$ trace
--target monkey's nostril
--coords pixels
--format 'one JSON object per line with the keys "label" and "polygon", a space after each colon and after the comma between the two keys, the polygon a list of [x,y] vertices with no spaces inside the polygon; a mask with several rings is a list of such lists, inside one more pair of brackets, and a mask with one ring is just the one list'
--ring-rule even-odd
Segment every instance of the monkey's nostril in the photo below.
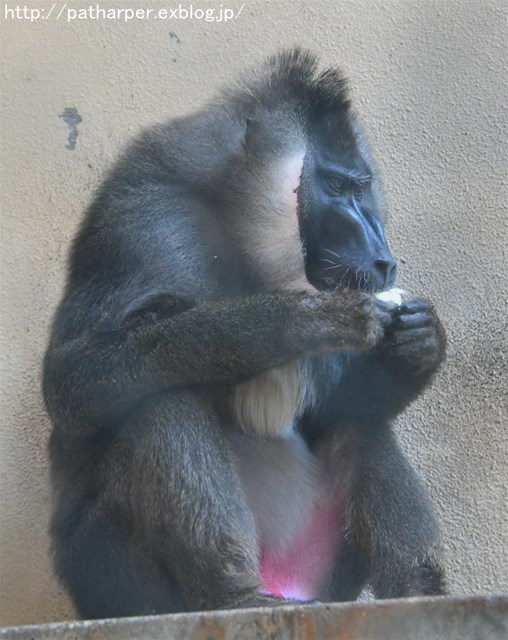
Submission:
{"label": "monkey's nostril", "polygon": [[396,262],[392,259],[379,259],[374,261],[374,267],[377,272],[384,280],[384,285],[389,286],[394,283],[396,272]]}

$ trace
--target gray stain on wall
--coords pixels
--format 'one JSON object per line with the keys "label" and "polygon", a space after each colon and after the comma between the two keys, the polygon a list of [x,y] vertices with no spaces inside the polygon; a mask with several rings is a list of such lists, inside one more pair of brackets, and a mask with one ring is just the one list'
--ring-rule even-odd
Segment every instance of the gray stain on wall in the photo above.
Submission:
{"label": "gray stain on wall", "polygon": [[79,114],[76,108],[65,108],[63,112],[58,116],[68,125],[69,131],[68,138],[68,142],[66,148],[70,150],[75,150],[76,142],[78,134],[77,125],[82,122],[82,118]]}

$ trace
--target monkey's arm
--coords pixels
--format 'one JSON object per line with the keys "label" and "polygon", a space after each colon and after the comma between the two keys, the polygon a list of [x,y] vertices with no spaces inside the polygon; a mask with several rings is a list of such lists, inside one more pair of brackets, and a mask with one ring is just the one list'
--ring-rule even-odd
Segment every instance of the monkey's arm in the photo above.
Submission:
{"label": "monkey's arm", "polygon": [[339,296],[327,294],[297,294],[259,295],[243,298],[230,298],[209,302],[191,303],[164,296],[151,301],[145,298],[140,308],[133,308],[116,329],[84,332],[72,339],[60,339],[56,329],[45,360],[43,385],[47,408],[57,424],[66,430],[77,433],[87,433],[114,422],[138,402],[149,395],[173,388],[200,385],[230,385],[283,364],[306,353],[334,349],[368,349],[373,347],[383,335],[383,326],[389,322],[389,314],[370,296],[357,292],[347,292]]}
{"label": "monkey's arm", "polygon": [[359,420],[368,423],[373,419],[393,418],[405,409],[422,391],[426,387],[444,359],[446,342],[444,330],[432,306],[425,301],[415,300],[406,303],[391,311],[392,321],[385,331],[385,337],[371,352],[353,355],[349,363],[345,368],[339,384],[333,389],[323,407],[323,419],[326,425],[333,428],[339,424]]}
{"label": "monkey's arm", "polygon": [[365,583],[369,583],[376,597],[380,598],[422,595],[437,595],[445,593],[438,528],[426,491],[402,453],[391,431],[389,421],[407,406],[429,382],[444,357],[445,347],[444,333],[435,313],[427,303],[414,300],[393,310],[391,324],[387,327],[385,337],[370,353],[356,354],[344,365],[341,380],[328,394],[317,415],[312,416],[306,428],[310,441],[328,451],[346,452],[348,458],[332,460],[333,475],[349,464],[354,483],[348,498],[342,551],[337,558],[330,597],[335,600],[348,600],[357,597]]}

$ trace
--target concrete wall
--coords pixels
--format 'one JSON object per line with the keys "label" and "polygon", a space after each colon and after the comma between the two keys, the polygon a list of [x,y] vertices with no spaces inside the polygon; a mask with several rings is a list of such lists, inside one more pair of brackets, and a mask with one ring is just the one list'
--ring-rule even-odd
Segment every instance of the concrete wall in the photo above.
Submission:
{"label": "concrete wall", "polygon": [[[2,38],[2,315],[0,545],[0,624],[33,623],[73,617],[71,607],[52,578],[47,556],[47,521],[50,507],[45,447],[49,429],[39,393],[40,368],[49,322],[63,286],[65,256],[83,209],[101,175],[127,138],[142,126],[190,110],[203,103],[226,77],[283,46],[301,44],[318,51],[326,62],[340,65],[350,75],[357,105],[366,122],[383,169],[391,212],[390,241],[401,262],[399,279],[403,285],[435,300],[449,334],[449,358],[434,387],[398,422],[399,435],[429,487],[443,527],[451,591],[460,594],[508,590],[507,453],[507,196],[506,63],[506,3],[450,0],[313,0],[246,1],[237,19],[226,23],[197,20],[78,20],[68,23],[63,3],[41,0],[20,5],[10,1],[0,6]],[[151,0],[141,3],[134,1],[101,7],[178,8],[178,2]],[[239,0],[213,2],[193,2],[193,6],[241,9]],[[46,10],[45,21],[22,18],[24,8]],[[89,2],[71,2],[73,8],[89,6]]]}

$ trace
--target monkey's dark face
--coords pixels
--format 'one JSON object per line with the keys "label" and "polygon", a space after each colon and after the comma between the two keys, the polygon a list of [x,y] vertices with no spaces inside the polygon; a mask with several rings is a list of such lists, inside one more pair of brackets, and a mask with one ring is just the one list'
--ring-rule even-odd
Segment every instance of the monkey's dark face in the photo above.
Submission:
{"label": "monkey's dark face", "polygon": [[301,236],[304,248],[306,276],[310,283],[319,289],[331,290],[341,288],[350,288],[372,291],[383,290],[393,285],[396,273],[396,265],[387,244],[376,200],[376,190],[371,170],[353,144],[340,152],[317,149],[307,151],[303,164],[298,191],[298,214]]}
{"label": "monkey's dark face", "polygon": [[304,123],[294,113],[268,109],[259,113],[247,123],[242,159],[235,167],[235,174],[226,191],[237,199],[227,209],[245,214],[229,218],[228,227],[235,235],[235,242],[242,246],[260,286],[267,290],[304,289],[334,290],[344,288],[378,291],[391,287],[395,279],[396,266],[384,236],[382,205],[379,186],[370,158],[367,142],[359,124],[349,115],[317,114]]}

